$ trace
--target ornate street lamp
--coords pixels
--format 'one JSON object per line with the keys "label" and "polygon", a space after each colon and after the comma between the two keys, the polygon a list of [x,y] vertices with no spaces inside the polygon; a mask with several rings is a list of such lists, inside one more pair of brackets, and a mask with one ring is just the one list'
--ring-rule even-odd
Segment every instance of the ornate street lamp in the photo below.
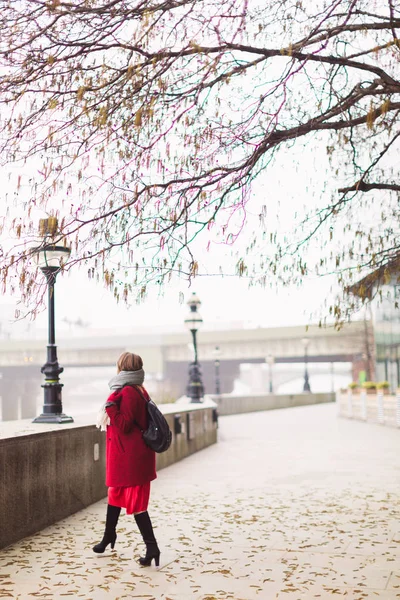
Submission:
{"label": "ornate street lamp", "polygon": [[397,386],[399,389],[400,385],[400,365],[399,350],[400,346],[396,346],[395,351],[396,372],[397,378]]}
{"label": "ornate street lamp", "polygon": [[58,363],[57,352],[55,341],[55,314],[54,291],[56,276],[68,259],[71,251],[69,247],[54,242],[57,232],[58,224],[55,218],[41,219],[40,230],[44,235],[44,243],[33,250],[33,254],[39,267],[46,278],[48,289],[48,334],[47,359],[41,370],[45,377],[45,382],[42,386],[44,390],[44,402],[42,414],[33,420],[34,423],[70,423],[74,420],[62,412],[62,390],[63,384],[60,383],[59,376],[64,370]]}
{"label": "ornate street lamp", "polygon": [[203,321],[198,311],[201,302],[194,292],[187,303],[190,308],[190,312],[184,322],[186,326],[191,332],[193,341],[194,357],[194,361],[189,366],[189,381],[187,387],[187,395],[191,400],[192,403],[196,403],[201,402],[204,395],[204,389],[201,376],[201,369],[198,362],[197,343],[197,332],[202,325]]}
{"label": "ornate street lamp", "polygon": [[265,360],[269,367],[269,393],[273,394],[273,385],[272,372],[273,366],[275,362],[274,356],[271,354],[269,354],[266,358]]}
{"label": "ornate street lamp", "polygon": [[303,391],[306,392],[311,392],[310,383],[309,385],[308,363],[308,350],[309,342],[310,342],[309,338],[306,337],[302,339],[302,340],[304,347],[304,364],[305,368],[304,373],[304,380]]}
{"label": "ornate street lamp", "polygon": [[214,357],[215,375],[215,393],[217,396],[221,394],[220,373],[220,361],[221,351],[219,346],[216,346],[213,352]]}

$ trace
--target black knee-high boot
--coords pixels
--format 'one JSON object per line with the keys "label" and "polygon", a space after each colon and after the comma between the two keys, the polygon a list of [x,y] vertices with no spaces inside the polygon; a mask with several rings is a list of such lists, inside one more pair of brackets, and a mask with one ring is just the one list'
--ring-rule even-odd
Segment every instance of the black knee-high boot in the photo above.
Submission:
{"label": "black knee-high boot", "polygon": [[108,545],[111,544],[111,548],[114,548],[117,536],[116,533],[116,527],[120,513],[121,509],[122,508],[107,504],[107,508],[106,523],[104,535],[102,541],[93,547],[93,551],[97,553],[103,553]]}
{"label": "black knee-high boot", "polygon": [[160,556],[160,551],[155,538],[151,521],[147,511],[141,513],[135,514],[135,519],[146,546],[146,556],[139,558],[139,563],[143,566],[150,566],[154,558],[155,562],[155,566],[159,566]]}

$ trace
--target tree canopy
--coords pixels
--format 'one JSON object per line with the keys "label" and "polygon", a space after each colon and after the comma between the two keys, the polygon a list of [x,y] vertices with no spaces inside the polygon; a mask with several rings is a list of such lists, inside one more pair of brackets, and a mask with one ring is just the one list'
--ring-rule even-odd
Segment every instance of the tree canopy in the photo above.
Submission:
{"label": "tree canopy", "polygon": [[[259,227],[247,241],[249,248],[259,248],[256,264],[247,264],[246,254],[237,257],[236,273],[265,284],[267,272],[281,282],[297,281],[311,273],[322,274],[336,271],[344,289],[367,271],[382,267],[398,255],[399,184],[398,171],[400,90],[399,73],[400,39],[400,8],[391,0],[262,0],[0,0],[0,144],[3,169],[9,164],[10,188],[2,192],[8,207],[1,226],[13,232],[15,242],[2,245],[0,258],[4,285],[21,285],[26,298],[35,291],[36,281],[30,258],[39,212],[59,217],[58,237],[73,244],[72,264],[86,264],[90,276],[103,277],[118,297],[142,296],[150,282],[163,283],[174,271],[191,278],[199,272],[198,248],[207,249],[213,242],[232,244],[245,231],[248,203],[255,185],[276,167],[279,150],[288,155],[302,144],[312,144],[329,157],[326,180],[332,183],[314,192],[318,197],[307,214],[302,216],[290,240],[276,234],[266,217],[269,208],[259,203]],[[312,252],[306,248],[320,233],[319,242],[326,252]],[[340,302],[333,310],[341,316]]]}

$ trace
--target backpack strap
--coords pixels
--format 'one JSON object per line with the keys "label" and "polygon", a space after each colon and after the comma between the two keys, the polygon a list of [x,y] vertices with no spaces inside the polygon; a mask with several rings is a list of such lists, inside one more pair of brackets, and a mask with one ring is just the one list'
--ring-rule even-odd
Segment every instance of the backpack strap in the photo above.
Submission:
{"label": "backpack strap", "polygon": [[150,396],[149,395],[149,400],[147,399],[141,390],[139,386],[135,385],[130,386],[133,387],[137,390],[139,394],[143,399],[146,403],[150,400]]}
{"label": "backpack strap", "polygon": [[[135,384],[131,384],[127,383],[128,384],[125,384],[121,387],[131,387],[137,390],[140,396],[147,402],[149,402],[148,401],[142,392],[139,386]],[[149,399],[150,401],[150,397],[149,395]]]}
{"label": "backpack strap", "polygon": [[[126,387],[128,386],[133,388],[137,390],[142,399],[145,401],[145,402],[147,406],[148,401],[144,395],[141,390],[137,385],[133,384],[126,384],[122,387]],[[140,430],[143,435],[144,430],[141,427],[139,423],[135,420],[134,422]],[[150,400],[150,395],[149,398]]]}

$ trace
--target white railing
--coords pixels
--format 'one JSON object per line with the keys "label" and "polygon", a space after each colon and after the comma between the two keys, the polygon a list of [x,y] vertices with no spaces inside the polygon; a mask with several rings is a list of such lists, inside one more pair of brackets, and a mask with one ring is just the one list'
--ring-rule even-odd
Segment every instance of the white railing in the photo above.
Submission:
{"label": "white railing", "polygon": [[336,396],[336,400],[338,407],[338,414],[343,417],[359,420],[377,423],[394,427],[400,427],[400,389],[395,396],[380,390],[353,390],[349,389],[337,392]]}

